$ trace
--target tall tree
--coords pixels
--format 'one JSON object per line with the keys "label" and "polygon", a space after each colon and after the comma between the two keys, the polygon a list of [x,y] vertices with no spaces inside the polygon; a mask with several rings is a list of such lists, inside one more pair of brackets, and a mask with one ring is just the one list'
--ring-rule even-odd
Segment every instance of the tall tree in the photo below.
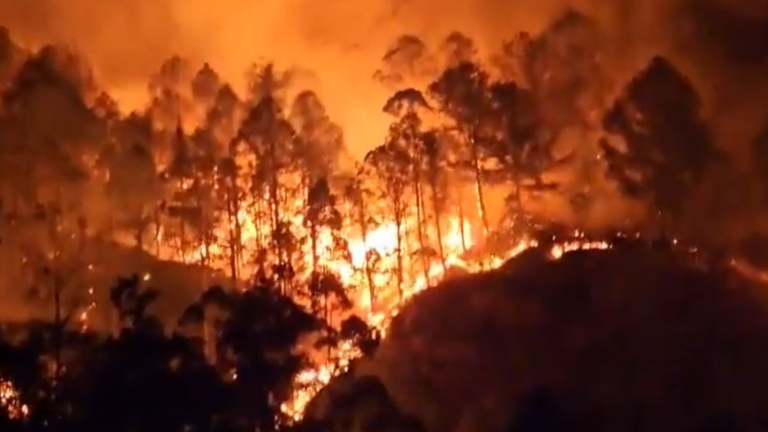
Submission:
{"label": "tall tree", "polygon": [[[448,196],[446,181],[446,173],[447,169],[444,154],[444,150],[441,145],[441,141],[439,131],[432,130],[424,133],[422,137],[425,163],[425,172],[427,181],[431,190],[432,206],[432,210],[434,214],[439,256],[444,274],[447,269],[446,262],[446,256],[444,248],[442,225],[444,218],[444,204]],[[463,225],[462,227],[462,239],[463,237]]]}
{"label": "tall tree", "polygon": [[343,133],[341,127],[332,121],[319,97],[313,91],[303,91],[295,99],[291,108],[290,120],[296,132],[295,156],[300,166],[303,186],[308,189],[318,180],[331,178],[338,168],[340,158],[345,149]]}
{"label": "tall tree", "polygon": [[531,90],[541,111],[542,118],[553,134],[559,134],[562,129],[576,125],[586,125],[593,113],[601,111],[609,93],[611,84],[601,60],[603,56],[605,36],[594,19],[575,10],[567,10],[540,34],[533,38],[523,37],[517,41],[518,49],[511,52],[522,56],[522,65],[524,81]]}
{"label": "tall tree", "polygon": [[151,100],[150,105],[150,110],[153,120],[156,129],[172,134],[180,126],[180,122],[185,120],[192,111],[193,104],[190,84],[194,76],[194,71],[188,60],[177,56],[172,56],[163,62],[159,70],[150,77],[148,89]]}
{"label": "tall tree", "polygon": [[[237,140],[244,143],[254,156],[256,162],[253,174],[254,193],[257,197],[268,196],[270,213],[271,237],[277,257],[276,272],[281,280],[283,289],[287,288],[287,279],[292,278],[293,268],[290,258],[295,240],[288,221],[284,218],[285,197],[284,176],[295,165],[295,131],[285,116],[282,107],[273,96],[265,96],[250,110],[238,133]],[[262,185],[267,189],[262,191]]]}
{"label": "tall tree", "polygon": [[406,242],[406,219],[408,207],[406,197],[406,193],[411,182],[411,174],[409,150],[401,145],[399,141],[388,140],[386,143],[370,151],[366,156],[364,162],[379,181],[379,197],[388,204],[388,209],[396,227],[396,246],[395,250],[397,266],[396,271],[398,298],[402,302],[404,298],[404,257]]}
{"label": "tall tree", "polygon": [[408,161],[416,210],[419,247],[418,255],[421,259],[425,282],[429,283],[429,260],[425,229],[425,218],[426,220],[422,179],[425,166],[426,150],[424,143],[424,132],[422,128],[422,122],[418,110],[430,108],[420,91],[411,88],[396,92],[387,102],[384,107],[384,111],[395,117],[395,121],[390,127],[388,140],[390,145],[402,149],[408,156]]}
{"label": "tall tree", "polygon": [[367,242],[369,235],[369,227],[375,224],[375,220],[373,214],[370,210],[370,206],[369,201],[376,199],[375,188],[370,185],[372,167],[366,164],[358,164],[357,168],[353,176],[350,176],[344,191],[344,196],[351,204],[352,212],[349,216],[359,226],[362,242],[362,264],[368,290],[369,307],[372,312],[376,306],[377,289],[373,275],[375,262],[377,257],[375,250],[369,250],[367,246]]}
{"label": "tall tree", "polygon": [[228,292],[225,304],[226,316],[221,325],[218,341],[221,357],[218,364],[226,370],[233,370],[236,377],[233,383],[233,390],[238,398],[230,405],[229,414],[246,430],[274,430],[280,422],[280,405],[289,395],[294,377],[308,361],[296,348],[300,338],[320,328],[316,319],[286,297],[275,293],[274,286],[257,286],[252,289],[242,292]]}
{"label": "tall tree", "polygon": [[192,96],[197,106],[197,113],[201,120],[204,121],[208,113],[216,101],[217,97],[222,86],[221,80],[215,70],[206,62],[201,69],[193,76],[191,83],[191,90]]}
{"label": "tall tree", "polygon": [[662,230],[677,227],[686,197],[702,180],[709,164],[718,153],[708,128],[701,116],[701,104],[699,96],[689,80],[682,74],[666,58],[655,57],[646,68],[630,81],[622,95],[604,118],[604,126],[607,133],[622,137],[623,147],[613,146],[607,139],[601,143],[608,166],[608,173],[628,196],[649,199],[659,217]]}
{"label": "tall tree", "polygon": [[543,126],[534,97],[530,91],[520,87],[514,82],[502,82],[495,83],[491,86],[490,93],[492,111],[490,115],[493,123],[494,132],[488,147],[488,156],[496,161],[498,169],[488,173],[490,177],[502,182],[512,181],[514,188],[507,200],[507,211],[515,229],[526,230],[528,217],[523,207],[522,190],[540,191],[552,187],[543,183],[543,173],[554,163],[549,141],[544,141],[540,139]]}
{"label": "tall tree", "polygon": [[463,62],[445,70],[438,80],[429,86],[429,93],[438,102],[440,111],[452,121],[455,129],[461,137],[467,148],[468,158],[466,166],[474,180],[480,214],[486,236],[490,228],[486,208],[484,192],[484,171],[483,164],[485,157],[485,149],[488,143],[488,129],[487,125],[489,106],[489,92],[490,82],[487,73],[474,63]]}

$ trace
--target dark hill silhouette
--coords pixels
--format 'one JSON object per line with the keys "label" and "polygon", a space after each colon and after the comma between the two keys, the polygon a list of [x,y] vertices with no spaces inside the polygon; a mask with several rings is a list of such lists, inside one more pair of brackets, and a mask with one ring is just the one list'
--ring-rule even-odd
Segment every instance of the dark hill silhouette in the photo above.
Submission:
{"label": "dark hill silhouette", "polygon": [[406,412],[421,418],[428,431],[512,431],[535,430],[646,431],[767,430],[768,414],[763,405],[768,398],[768,304],[764,287],[751,284],[725,268],[704,271],[687,256],[668,250],[629,244],[615,250],[570,253],[557,263],[532,253],[508,264],[504,270],[457,279],[417,296],[397,317],[373,361],[358,368],[358,374],[372,373],[381,378],[397,404]]}

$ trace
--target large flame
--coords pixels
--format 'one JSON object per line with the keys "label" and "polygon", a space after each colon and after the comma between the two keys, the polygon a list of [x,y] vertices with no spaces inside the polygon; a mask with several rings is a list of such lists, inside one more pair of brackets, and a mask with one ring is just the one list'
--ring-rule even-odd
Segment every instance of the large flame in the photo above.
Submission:
{"label": "large flame", "polygon": [[[532,239],[518,236],[505,252],[484,252],[487,233],[487,215],[479,203],[478,194],[473,194],[476,206],[455,203],[440,212],[418,202],[408,189],[403,197],[394,197],[405,210],[393,211],[391,197],[383,196],[368,201],[363,212],[348,200],[336,200],[342,223],[333,228],[310,221],[307,183],[299,171],[280,173],[278,194],[274,196],[246,175],[235,180],[236,189],[252,191],[238,198],[235,208],[201,217],[202,223],[195,230],[187,229],[180,220],[168,217],[156,224],[154,242],[143,246],[146,251],[161,259],[198,264],[206,268],[246,281],[258,274],[271,271],[278,262],[290,262],[296,286],[306,286],[314,273],[333,274],[345,288],[352,303],[352,308],[341,308],[335,303],[325,307],[325,318],[330,326],[338,328],[343,319],[353,314],[364,319],[370,327],[385,335],[390,322],[411,297],[443,280],[448,269],[457,268],[473,273],[497,268],[511,258],[539,244]],[[332,352],[312,356],[315,365],[304,370],[296,377],[293,396],[282,405],[283,412],[294,420],[300,419],[308,401],[335,376],[346,371],[352,361],[362,355],[351,341],[344,341]],[[575,240],[553,246],[549,254],[555,259],[572,250],[610,247],[607,243],[587,241],[582,234],[576,232]],[[312,307],[305,291],[286,289],[299,305]],[[210,184],[216,192],[222,192],[214,179],[197,179]],[[190,182],[180,181],[175,189],[185,190],[193,187]],[[248,172],[246,160],[241,160],[242,172]],[[275,229],[277,219],[282,231]],[[88,311],[81,317],[86,323]]]}
{"label": "large flame", "polygon": [[[328,384],[333,377],[348,370],[350,361],[360,356],[359,352],[351,343],[341,347],[338,364],[326,363],[306,369],[299,374],[295,382],[295,390],[290,400],[281,405],[282,412],[295,421],[301,420],[307,405],[322,387]],[[523,239],[501,255],[491,255],[472,261],[463,260],[457,248],[453,248],[449,259],[451,266],[463,268],[471,272],[496,269],[509,260],[532,248],[539,247],[538,242],[530,239]],[[611,244],[605,241],[590,241],[585,239],[583,233],[577,232],[573,235],[576,239],[553,245],[548,252],[550,258],[558,260],[567,253],[580,250],[603,250],[611,248]],[[391,319],[396,316],[400,309],[401,303],[391,302],[386,305],[381,313],[367,315],[369,324],[376,327],[384,335]],[[444,275],[442,265],[433,265],[428,272],[430,279],[426,280],[422,277],[417,277],[411,287],[407,291],[406,300],[421,291],[433,286],[430,282],[440,280]],[[459,225],[452,222],[450,235],[460,236]]]}

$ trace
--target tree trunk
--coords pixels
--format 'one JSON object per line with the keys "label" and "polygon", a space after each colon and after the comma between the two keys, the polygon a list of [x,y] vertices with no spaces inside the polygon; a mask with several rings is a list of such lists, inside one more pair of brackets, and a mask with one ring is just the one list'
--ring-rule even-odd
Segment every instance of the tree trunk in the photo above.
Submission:
{"label": "tree trunk", "polygon": [[442,213],[437,190],[437,181],[433,178],[431,182],[433,211],[435,215],[435,225],[438,243],[438,250],[441,262],[443,273],[447,272],[446,259],[443,244],[442,227],[441,229]]}
{"label": "tree trunk", "polygon": [[280,270],[281,274],[278,282],[280,286],[281,294],[287,295],[287,282],[285,279],[286,266],[285,257],[285,252],[283,246],[283,242],[280,237],[280,225],[279,192],[279,188],[277,172],[273,169],[270,187],[270,199],[272,215],[272,236],[273,244],[276,250],[278,261],[278,267]]}
{"label": "tree trunk", "polygon": [[367,247],[367,240],[368,232],[366,218],[365,206],[364,201],[360,199],[358,205],[359,212],[358,213],[359,224],[360,224],[363,241],[363,245],[365,266],[365,273],[368,287],[370,306],[369,312],[373,311],[375,307],[376,297],[376,289],[373,278]]}
{"label": "tree trunk", "polygon": [[228,223],[230,263],[231,278],[234,285],[238,279],[238,261],[237,263],[238,254],[236,242],[237,242],[237,233],[238,217],[234,201],[231,196],[227,200],[227,215]]}
{"label": "tree trunk", "polygon": [[459,222],[460,226],[459,228],[462,247],[464,254],[468,251],[464,228],[465,224],[465,217],[463,203],[463,199],[462,188],[459,184],[458,195],[458,200]]}
{"label": "tree trunk", "polygon": [[429,276],[429,261],[426,255],[426,251],[424,234],[423,221],[424,216],[423,207],[423,200],[420,179],[417,172],[414,181],[414,190],[416,198],[417,218],[417,227],[419,246],[420,249],[419,254],[423,270],[423,274],[425,279],[425,284],[430,285]]}
{"label": "tree trunk", "polygon": [[[403,291],[404,271],[403,267],[402,246],[402,206],[399,202],[395,202],[395,217],[397,241],[396,253],[397,263],[397,284],[399,303],[401,305],[404,299]],[[399,196],[395,199],[400,200]]]}
{"label": "tree trunk", "polygon": [[318,274],[319,264],[319,260],[317,246],[317,237],[318,237],[316,224],[312,221],[310,221],[310,237],[311,243],[312,265],[313,273]]}
{"label": "tree trunk", "polygon": [[473,135],[469,139],[473,162],[473,166],[475,178],[475,191],[476,191],[478,207],[483,225],[484,235],[484,240],[487,236],[489,231],[489,225],[487,217],[486,209],[483,190],[482,171],[480,164],[479,155],[477,149],[477,144]]}

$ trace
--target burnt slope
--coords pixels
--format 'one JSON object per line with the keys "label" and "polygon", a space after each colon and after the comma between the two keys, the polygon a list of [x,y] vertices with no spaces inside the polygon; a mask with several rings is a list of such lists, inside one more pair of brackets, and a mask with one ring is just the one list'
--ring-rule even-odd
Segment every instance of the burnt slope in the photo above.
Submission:
{"label": "burnt slope", "polygon": [[[677,253],[627,245],[616,250],[572,253],[555,263],[530,253],[507,265],[505,270],[453,281],[420,295],[400,313],[372,363],[362,370],[379,375],[403,410],[419,416],[430,431],[550,430],[633,431],[699,431],[721,424],[728,431],[736,421],[742,430],[768,430],[768,410],[763,409],[768,396],[768,302],[761,286],[753,286],[726,270],[701,270]],[[555,425],[541,425],[536,421],[553,421]]]}

